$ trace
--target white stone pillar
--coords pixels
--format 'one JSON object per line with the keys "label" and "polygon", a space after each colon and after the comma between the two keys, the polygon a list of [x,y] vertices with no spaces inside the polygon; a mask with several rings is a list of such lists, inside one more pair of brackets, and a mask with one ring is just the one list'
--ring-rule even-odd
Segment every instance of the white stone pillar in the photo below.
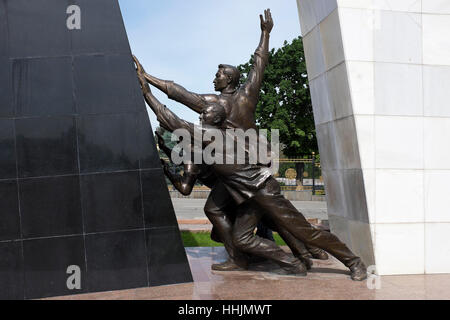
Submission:
{"label": "white stone pillar", "polygon": [[375,263],[380,274],[401,274],[450,273],[450,0],[297,0],[299,12],[323,172],[326,188],[329,217],[332,230],[370,265]]}

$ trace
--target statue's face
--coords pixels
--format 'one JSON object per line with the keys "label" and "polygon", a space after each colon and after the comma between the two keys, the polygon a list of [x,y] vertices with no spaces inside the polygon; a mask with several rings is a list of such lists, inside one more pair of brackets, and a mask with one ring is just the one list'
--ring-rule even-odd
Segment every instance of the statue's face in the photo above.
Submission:
{"label": "statue's face", "polygon": [[217,122],[220,121],[220,117],[217,112],[217,110],[213,107],[215,106],[208,106],[200,115],[200,123],[203,124],[210,125],[212,126],[217,125]]}
{"label": "statue's face", "polygon": [[200,120],[201,124],[212,125],[214,124],[215,112],[214,112],[212,107],[207,107],[200,115]]}
{"label": "statue's face", "polygon": [[221,91],[225,89],[228,86],[229,82],[230,81],[228,76],[224,73],[223,69],[219,69],[213,82],[214,84],[215,91]]}

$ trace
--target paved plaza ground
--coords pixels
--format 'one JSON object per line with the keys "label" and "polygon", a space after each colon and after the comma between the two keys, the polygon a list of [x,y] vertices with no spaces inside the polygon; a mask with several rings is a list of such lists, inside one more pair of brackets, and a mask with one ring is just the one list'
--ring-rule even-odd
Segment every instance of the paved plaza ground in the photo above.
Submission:
{"label": "paved plaza ground", "polygon": [[[97,293],[51,298],[49,299],[88,300],[92,299],[103,300],[336,300],[395,300],[450,299],[450,275],[417,275],[383,276],[379,277],[380,289],[368,289],[367,281],[359,282],[351,281],[348,270],[338,261],[332,257],[326,261],[314,260],[314,265],[306,277],[284,276],[275,273],[279,270],[278,266],[271,262],[260,263],[252,265],[248,271],[230,272],[217,272],[211,270],[211,264],[226,261],[227,255],[223,247],[196,247],[194,248],[185,248],[192,272],[194,282],[156,287]],[[172,199],[178,221],[198,221],[199,224],[180,224],[180,230],[197,230],[203,226],[205,231],[209,229],[203,213],[203,209],[206,199]],[[293,204],[309,219],[318,219],[322,221],[327,219],[326,202],[316,201],[297,201]]]}
{"label": "paved plaza ground", "polygon": [[430,299],[450,299],[450,275],[419,275],[385,276],[380,277],[381,289],[368,289],[367,281],[357,282],[350,280],[349,273],[341,263],[332,258],[326,261],[313,260],[315,264],[306,277],[284,276],[277,275],[273,272],[279,270],[277,266],[270,262],[253,265],[249,271],[231,272],[221,272],[211,271],[211,264],[224,261],[227,257],[223,247],[211,248],[186,248],[186,250],[193,276],[195,282],[182,284],[99,293],[70,296],[50,299],[60,299],[79,300],[92,299],[102,300],[106,299],[119,300],[249,300],[322,300],[337,299],[341,300]]}

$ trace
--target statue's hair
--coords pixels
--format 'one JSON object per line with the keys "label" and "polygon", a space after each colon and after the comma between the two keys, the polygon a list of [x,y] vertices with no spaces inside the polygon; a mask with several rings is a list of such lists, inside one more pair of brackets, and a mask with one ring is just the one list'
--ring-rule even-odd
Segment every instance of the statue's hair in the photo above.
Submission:
{"label": "statue's hair", "polygon": [[219,67],[219,69],[223,69],[224,73],[229,76],[230,76],[232,81],[231,83],[235,89],[239,85],[240,75],[240,71],[235,67],[230,65],[224,64],[220,64]]}

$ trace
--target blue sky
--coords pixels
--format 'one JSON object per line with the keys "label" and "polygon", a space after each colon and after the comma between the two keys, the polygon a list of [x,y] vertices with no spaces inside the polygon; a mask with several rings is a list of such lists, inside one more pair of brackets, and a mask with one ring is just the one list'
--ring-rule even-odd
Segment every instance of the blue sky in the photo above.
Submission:
{"label": "blue sky", "polygon": [[[246,62],[257,47],[260,37],[260,28],[259,15],[267,8],[271,9],[275,25],[271,35],[270,48],[280,48],[285,40],[290,41],[300,35],[300,28],[296,0],[133,0],[119,0],[132,51],[141,61],[147,72],[162,79],[173,80],[191,91],[199,93],[214,93],[212,81],[220,63],[236,65]],[[157,98],[183,118],[192,122],[198,122],[198,115],[179,104],[166,98],[164,94],[155,89],[153,91]],[[150,111],[150,117],[154,130],[157,125],[155,116]]]}

